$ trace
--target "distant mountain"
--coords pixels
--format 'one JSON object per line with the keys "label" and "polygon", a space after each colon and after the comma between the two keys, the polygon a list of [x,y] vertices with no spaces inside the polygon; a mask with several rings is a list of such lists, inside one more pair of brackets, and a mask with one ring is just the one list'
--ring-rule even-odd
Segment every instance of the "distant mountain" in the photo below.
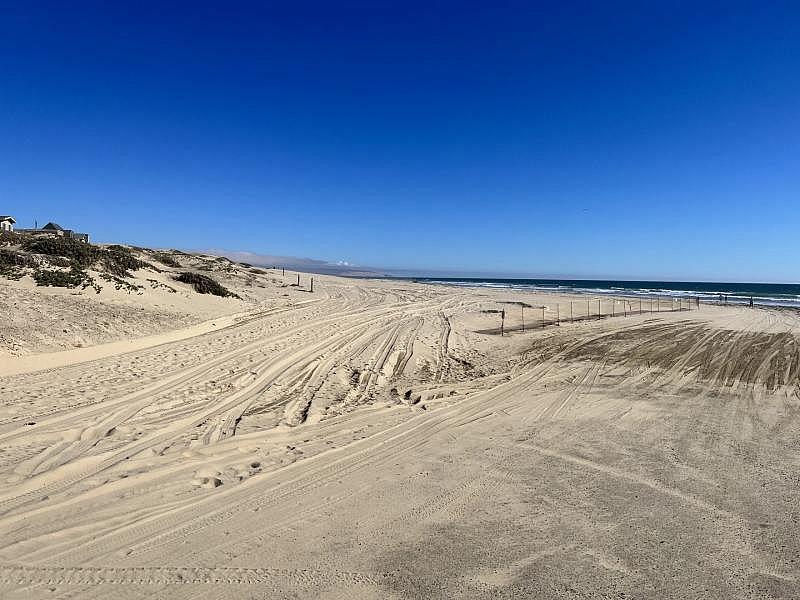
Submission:
{"label": "distant mountain", "polygon": [[286,268],[295,271],[335,275],[379,277],[387,275],[385,271],[350,264],[344,261],[335,263],[315,259],[285,256],[267,255],[244,251],[233,251],[218,249],[207,249],[202,252],[225,257],[237,262],[247,263],[257,266]]}

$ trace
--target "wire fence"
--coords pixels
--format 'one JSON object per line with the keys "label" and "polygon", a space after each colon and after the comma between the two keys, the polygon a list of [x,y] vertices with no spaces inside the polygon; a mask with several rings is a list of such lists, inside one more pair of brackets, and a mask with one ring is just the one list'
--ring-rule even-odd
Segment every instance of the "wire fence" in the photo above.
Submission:
{"label": "wire fence", "polygon": [[523,332],[568,323],[616,318],[624,318],[648,313],[675,312],[697,310],[701,305],[698,297],[671,297],[659,296],[635,298],[618,298],[603,296],[548,304],[536,305],[516,301],[500,302],[505,307],[481,311],[487,314],[497,315],[498,326],[478,331],[477,333],[496,335],[504,335],[511,332]]}

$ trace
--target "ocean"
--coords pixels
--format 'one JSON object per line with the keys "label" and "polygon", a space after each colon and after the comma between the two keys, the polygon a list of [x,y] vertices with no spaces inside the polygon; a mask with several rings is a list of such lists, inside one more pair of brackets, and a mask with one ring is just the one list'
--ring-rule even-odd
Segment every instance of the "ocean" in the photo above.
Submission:
{"label": "ocean", "polygon": [[706,303],[717,303],[725,301],[731,304],[749,304],[751,297],[754,304],[765,306],[779,306],[800,308],[800,284],[686,282],[591,280],[522,279],[486,278],[454,278],[414,277],[409,279],[414,281],[466,287],[478,287],[501,288],[582,294],[597,296],[611,296],[650,297],[661,296],[684,297],[696,297]]}

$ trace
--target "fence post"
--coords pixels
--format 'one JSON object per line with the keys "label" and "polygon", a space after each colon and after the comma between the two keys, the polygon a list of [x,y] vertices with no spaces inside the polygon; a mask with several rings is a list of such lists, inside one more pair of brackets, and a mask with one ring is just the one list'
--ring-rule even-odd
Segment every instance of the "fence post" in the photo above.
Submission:
{"label": "fence post", "polygon": [[313,293],[313,285],[314,281],[313,277],[311,277],[310,282],[310,292]]}
{"label": "fence post", "polygon": [[560,326],[560,307],[558,303],[557,305],[557,319],[556,324]]}
{"label": "fence post", "polygon": [[545,321],[545,311],[546,307],[544,306],[542,306],[542,314],[541,327],[544,328],[545,324],[544,319]]}
{"label": "fence post", "polygon": [[598,299],[598,320],[601,320],[601,301],[602,300]]}
{"label": "fence post", "polygon": [[505,311],[504,308],[501,312],[501,338],[504,334],[504,323],[505,315]]}
{"label": "fence post", "polygon": [[298,272],[297,277],[297,286],[301,285],[300,284],[300,276]]}
{"label": "fence post", "polygon": [[521,305],[521,311],[522,329],[523,333],[525,331],[524,312],[524,304]]}
{"label": "fence post", "polygon": [[570,323],[573,323],[573,301],[570,301]]}

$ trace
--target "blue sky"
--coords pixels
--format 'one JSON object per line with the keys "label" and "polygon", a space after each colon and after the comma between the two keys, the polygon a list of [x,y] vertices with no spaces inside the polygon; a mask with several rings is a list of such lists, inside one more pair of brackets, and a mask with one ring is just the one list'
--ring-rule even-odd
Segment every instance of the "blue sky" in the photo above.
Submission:
{"label": "blue sky", "polygon": [[796,282],[800,276],[800,54],[800,3],[693,2],[485,3],[481,8],[463,2],[331,3],[130,3],[21,3],[0,6],[0,213],[13,213],[24,227],[49,220],[91,233],[96,240],[188,248],[220,248],[325,259],[379,267],[524,275]]}

